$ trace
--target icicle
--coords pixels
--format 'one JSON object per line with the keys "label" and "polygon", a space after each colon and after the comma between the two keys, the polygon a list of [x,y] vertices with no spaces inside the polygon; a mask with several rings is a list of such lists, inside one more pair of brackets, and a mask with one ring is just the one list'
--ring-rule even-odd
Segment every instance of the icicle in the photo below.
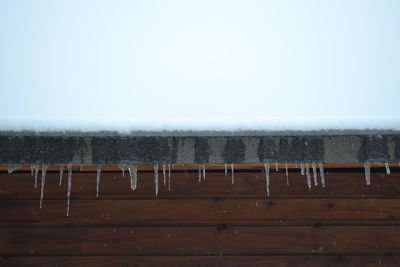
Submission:
{"label": "icicle", "polygon": [[301,171],[301,175],[305,175],[305,164],[303,163],[300,164]]}
{"label": "icicle", "polygon": [[133,192],[137,187],[137,167],[133,165],[129,165],[131,166],[128,166],[128,168],[130,179],[130,185]]}
{"label": "icicle", "polygon": [[324,189],[325,186],[325,180],[324,171],[324,167],[322,162],[320,162],[318,163],[319,167],[321,180],[321,184]]}
{"label": "icicle", "polygon": [[42,165],[42,174],[41,185],[40,202],[40,208],[42,208],[42,204],[44,195],[44,191],[45,181],[47,169],[47,165],[43,164]]}
{"label": "icicle", "polygon": [[311,185],[312,187],[311,181],[310,168],[309,163],[306,163],[305,166],[306,175],[307,179],[307,185],[310,190],[311,190]]}
{"label": "icicle", "polygon": [[167,182],[166,179],[166,164],[164,164],[162,165],[163,177],[163,181],[165,187]]}
{"label": "icicle", "polygon": [[35,168],[33,164],[32,163],[30,167],[31,171],[31,175],[34,176]]}
{"label": "icicle", "polygon": [[286,178],[287,186],[289,186],[290,185],[289,180],[288,168],[288,164],[286,162],[285,164],[285,168]]}
{"label": "icicle", "polygon": [[234,184],[234,165],[235,164],[231,163],[231,183]]}
{"label": "icicle", "polygon": [[122,173],[122,177],[126,176],[125,175],[125,168],[127,168],[127,166],[125,165],[119,165],[117,166],[121,169]]}
{"label": "icicle", "polygon": [[201,182],[201,177],[202,173],[201,175],[202,170],[201,169],[201,165],[197,166],[199,167],[198,174],[198,180],[200,184]]}
{"label": "icicle", "polygon": [[314,183],[315,186],[318,186],[317,167],[315,163],[313,161],[312,166],[312,168]]}
{"label": "icicle", "polygon": [[34,186],[36,190],[37,187],[38,175],[40,166],[38,165],[40,164],[36,164],[34,165],[35,171],[35,175],[34,173],[35,181]]}
{"label": "icicle", "polygon": [[277,161],[275,164],[275,171],[278,172],[279,170],[279,165]]}
{"label": "icicle", "polygon": [[168,164],[168,191],[171,191],[171,164]]}
{"label": "icicle", "polygon": [[97,165],[97,169],[96,182],[96,197],[100,196],[99,195],[100,178],[101,174],[101,170],[102,166],[101,165]]}
{"label": "icicle", "polygon": [[206,178],[206,172],[205,165],[202,165],[203,179],[204,181]]}
{"label": "icicle", "polygon": [[155,164],[154,167],[154,172],[155,188],[155,192],[157,198],[158,195],[158,185],[159,181],[158,172],[158,164]]}
{"label": "icicle", "polygon": [[137,174],[138,169],[139,168],[135,167],[134,172],[134,181],[133,186],[134,184],[134,189],[138,188],[137,187],[137,179],[138,181]]}
{"label": "icicle", "polygon": [[67,185],[67,210],[66,214],[67,218],[69,216],[70,204],[71,189],[72,185],[72,165],[73,164],[69,163],[67,165],[68,174]]}
{"label": "icicle", "polygon": [[369,162],[365,162],[367,163],[364,163],[365,175],[366,184],[369,185],[371,184],[370,170],[370,166],[371,167]]}
{"label": "icicle", "polygon": [[228,171],[227,163],[225,163],[225,177],[227,177]]}
{"label": "icicle", "polygon": [[23,165],[17,164],[10,164],[12,165],[8,165],[8,173],[10,174],[21,167]]}
{"label": "icicle", "polygon": [[270,167],[268,162],[266,163],[264,163],[265,172],[266,178],[266,188],[267,196],[271,195],[270,194],[269,188],[270,182],[270,177],[269,175],[270,171]]}
{"label": "icicle", "polygon": [[386,162],[385,161],[386,174],[389,175],[391,174],[390,168],[388,163]]}
{"label": "icicle", "polygon": [[63,172],[64,167],[63,164],[60,164],[59,179],[59,186],[63,185],[62,184]]}

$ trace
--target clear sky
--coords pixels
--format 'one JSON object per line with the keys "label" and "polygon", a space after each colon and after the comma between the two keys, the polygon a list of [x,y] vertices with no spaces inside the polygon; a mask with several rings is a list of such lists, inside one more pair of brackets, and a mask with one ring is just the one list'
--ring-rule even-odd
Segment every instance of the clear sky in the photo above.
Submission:
{"label": "clear sky", "polygon": [[1,93],[0,118],[45,119],[152,119],[163,120],[183,118],[188,120],[213,119],[300,117],[399,116],[400,64],[400,0],[241,0],[157,1],[111,0],[107,1],[93,0],[0,0],[0,87]]}

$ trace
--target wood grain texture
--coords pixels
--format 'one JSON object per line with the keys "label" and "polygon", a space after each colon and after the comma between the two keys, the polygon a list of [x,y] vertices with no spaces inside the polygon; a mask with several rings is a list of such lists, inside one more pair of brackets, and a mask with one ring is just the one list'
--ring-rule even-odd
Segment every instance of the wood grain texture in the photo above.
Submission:
{"label": "wood grain texture", "polygon": [[199,255],[258,255],[281,254],[291,255],[302,254],[322,254],[326,255],[347,254],[366,254],[375,255],[400,254],[400,228],[389,226],[341,226],[317,227],[295,226],[223,227],[167,227],[88,228],[0,228],[0,254],[12,256],[28,256],[73,255],[77,256],[94,255]]}
{"label": "wood grain texture", "polygon": [[215,225],[219,224],[242,225],[310,225],[320,224],[325,225],[396,225],[400,223],[400,199],[276,199],[272,200],[264,199],[194,199],[188,200],[170,199],[162,200],[73,200],[70,209],[70,216],[66,218],[66,201],[52,200],[45,201],[42,209],[39,209],[39,200],[0,200],[0,214],[7,214],[0,217],[0,226],[26,227],[27,225],[37,227],[55,227],[76,225],[81,227],[98,226],[167,225]]}
{"label": "wood grain texture", "polygon": [[364,172],[360,169],[332,169],[325,172],[327,187],[315,186],[308,190],[305,179],[296,168],[290,171],[290,186],[286,186],[286,177],[282,169],[277,173],[271,168],[270,198],[266,196],[265,175],[261,169],[242,169],[234,172],[234,182],[232,186],[230,172],[226,178],[223,169],[208,169],[206,179],[199,184],[197,167],[192,169],[177,169],[172,172],[171,191],[163,185],[163,174],[159,172],[160,186],[159,196],[155,197],[154,175],[150,167],[139,172],[138,189],[132,193],[127,172],[123,178],[120,171],[110,168],[102,171],[99,198],[96,198],[96,173],[90,169],[83,172],[75,169],[73,176],[70,217],[66,217],[66,171],[63,177],[63,185],[59,186],[59,173],[55,169],[47,173],[43,209],[39,208],[40,190],[33,187],[34,179],[29,172],[0,173],[0,266],[216,266],[400,266],[400,172],[395,168],[388,177],[382,167],[372,171],[372,186],[365,185]]}
{"label": "wood grain texture", "polygon": [[202,267],[207,266],[220,267],[243,266],[241,267],[264,266],[284,267],[291,266],[301,267],[320,266],[331,267],[335,266],[350,267],[371,267],[375,266],[396,267],[400,265],[400,256],[394,255],[377,255],[373,256],[367,255],[360,256],[354,255],[342,255],[338,256],[322,255],[283,255],[255,256],[224,256],[219,256],[96,256],[77,256],[21,257],[14,257],[0,258],[0,265],[8,267],[33,266],[57,266],[62,267],[67,266],[84,267],[97,266],[101,267],[122,266],[135,266],[139,267],[158,266],[170,267],[181,266]]}
{"label": "wood grain texture", "polygon": [[[371,174],[372,184],[368,187],[365,183],[364,173],[356,172],[329,172],[325,173],[326,187],[322,188],[319,180],[319,185],[309,190],[306,183],[306,177],[297,172],[289,173],[290,186],[286,186],[286,177],[284,173],[271,171],[270,178],[270,198],[400,198],[400,173],[395,172],[390,175],[380,172]],[[158,199],[169,198],[184,198],[188,199],[195,198],[266,198],[265,174],[261,172],[235,172],[234,177],[234,184],[231,184],[231,175],[225,176],[224,172],[206,172],[206,179],[199,184],[198,179],[198,172],[172,172],[171,185],[171,191],[168,191],[168,187],[163,185],[163,174],[159,174],[160,183]],[[154,173],[148,172],[138,173],[138,188],[133,192],[130,188],[130,183],[127,173],[123,178],[120,172],[102,172],[101,178],[99,199],[138,199],[142,198],[155,199]],[[12,174],[0,174],[0,199],[38,199],[40,195],[39,187],[34,189],[34,178],[28,173],[14,173]],[[72,190],[72,199],[96,199],[96,173],[79,173],[73,173]],[[59,173],[48,172],[46,177],[45,194],[45,199],[66,199],[66,173],[64,173],[62,187],[59,186]],[[39,172],[38,183],[40,184],[41,177]]]}

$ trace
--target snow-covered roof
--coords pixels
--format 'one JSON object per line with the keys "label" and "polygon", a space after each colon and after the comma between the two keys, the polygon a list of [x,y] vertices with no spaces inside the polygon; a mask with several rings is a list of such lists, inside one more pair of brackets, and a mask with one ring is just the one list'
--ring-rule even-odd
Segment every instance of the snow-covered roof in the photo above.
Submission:
{"label": "snow-covered roof", "polygon": [[395,162],[400,160],[400,115],[397,96],[400,86],[400,1],[350,0],[322,1],[297,0],[203,1],[133,1],[127,0],[109,1],[89,0],[85,1],[53,0],[25,1],[0,1],[0,86],[2,101],[0,108],[0,164],[41,163],[108,164],[130,163],[139,164],[167,163],[194,164],[249,163],[271,161],[345,163],[361,163],[366,161]]}
{"label": "snow-covered roof", "polygon": [[391,116],[383,117],[371,116],[369,117],[314,117],[302,118],[298,117],[284,118],[212,118],[214,117],[199,119],[194,118],[178,119],[130,119],[83,119],[79,118],[69,119],[0,119],[0,131],[22,131],[45,132],[78,132],[82,133],[95,132],[107,132],[136,135],[145,132],[162,135],[166,132],[170,134],[187,135],[191,132],[196,135],[242,135],[246,133],[252,135],[277,134],[296,134],[317,132],[319,134],[366,134],[396,131],[400,131],[400,117]]}

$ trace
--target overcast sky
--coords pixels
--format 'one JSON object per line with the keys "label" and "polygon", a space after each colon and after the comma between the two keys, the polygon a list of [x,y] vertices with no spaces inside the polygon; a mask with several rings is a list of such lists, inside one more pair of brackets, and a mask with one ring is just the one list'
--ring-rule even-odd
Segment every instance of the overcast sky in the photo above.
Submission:
{"label": "overcast sky", "polygon": [[400,1],[376,0],[292,0],[243,0],[155,1],[111,0],[107,1],[39,0],[30,1],[16,0],[0,0],[0,87],[1,93],[0,118],[47,119],[153,119],[162,120],[184,118],[188,120],[230,118],[252,118],[350,116],[399,116],[400,64]]}

